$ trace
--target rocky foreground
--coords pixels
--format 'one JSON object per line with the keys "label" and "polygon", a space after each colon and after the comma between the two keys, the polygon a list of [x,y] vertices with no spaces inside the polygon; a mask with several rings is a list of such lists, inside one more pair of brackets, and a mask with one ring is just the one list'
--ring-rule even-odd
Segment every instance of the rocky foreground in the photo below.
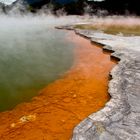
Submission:
{"label": "rocky foreground", "polygon": [[[75,128],[73,132],[73,136],[72,140],[140,140],[140,36],[123,37],[122,35],[110,35],[89,30],[75,30],[76,33],[87,38],[91,40],[91,42],[101,44],[103,47],[103,49],[113,52],[111,56],[116,58],[120,60],[117,66],[114,67],[110,73],[112,79],[109,84],[109,93],[111,97],[110,101],[106,104],[104,108],[96,113],[90,115],[78,125]],[[74,29],[70,26],[66,26],[62,28],[69,29]]]}

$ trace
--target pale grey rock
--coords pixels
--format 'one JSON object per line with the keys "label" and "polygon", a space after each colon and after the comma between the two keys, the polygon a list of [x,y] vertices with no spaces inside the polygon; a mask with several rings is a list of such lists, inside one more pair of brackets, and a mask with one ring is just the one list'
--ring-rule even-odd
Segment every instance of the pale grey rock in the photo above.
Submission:
{"label": "pale grey rock", "polygon": [[101,44],[105,50],[112,52],[111,56],[116,58],[121,61],[114,67],[110,73],[112,79],[109,83],[109,89],[108,91],[111,96],[110,102],[106,103],[104,108],[97,112],[90,115],[84,120],[74,128],[72,140],[140,140],[140,36],[134,37],[125,37],[105,34],[103,33],[97,33],[93,31],[85,30],[76,30],[75,32],[80,35],[84,37],[88,38],[95,43]]}
{"label": "pale grey rock", "polygon": [[[89,119],[85,119],[87,120],[82,122],[74,129],[74,136],[71,140],[140,140],[140,45],[133,48],[125,44],[125,38],[121,37],[115,41],[114,41],[118,36],[103,34],[105,33],[96,33],[91,31],[85,30],[76,30],[76,33],[81,35],[87,38],[91,39],[91,41],[96,42],[103,45],[103,49],[108,50],[112,52],[111,56],[119,59],[120,60],[117,66],[116,65],[110,73],[111,77],[112,75],[112,79],[109,83],[109,93],[111,96],[110,102],[106,103],[105,107],[101,110],[88,116]],[[79,128],[79,126],[82,131],[82,125],[85,129],[89,120],[91,125],[89,129],[84,130],[79,133],[78,131],[76,132],[75,130]],[[130,39],[135,44],[132,40],[134,39],[130,37],[126,39],[126,42],[130,43]],[[140,37],[136,37],[133,41],[138,40],[140,43]],[[122,48],[122,41],[124,41]],[[94,130],[90,129],[94,127]]]}
{"label": "pale grey rock", "polygon": [[[75,132],[75,136],[82,136],[77,139],[76,140],[92,140],[96,139],[103,140],[140,140],[140,51],[140,46],[138,47],[134,47],[134,49],[127,47],[127,46],[123,41],[123,47],[121,47],[121,43],[119,42],[126,40],[122,38],[122,37],[117,40],[120,45],[119,47],[113,47],[116,42],[116,41],[114,43],[114,38],[116,39],[116,36],[112,35],[108,35],[103,33],[97,33],[90,31],[80,30],[76,30],[76,33],[86,37],[90,39],[94,42],[98,42],[99,44],[103,45],[103,49],[112,51],[113,52],[111,56],[119,59],[120,61],[116,67],[112,70],[110,74],[112,77],[112,79],[109,84],[109,92],[111,96],[110,102],[106,103],[106,104],[104,108],[96,113],[94,113],[88,116],[88,117],[95,127],[95,129],[92,133],[90,128],[90,131],[86,130],[86,132],[82,131],[81,133],[76,133]],[[84,124],[84,127],[87,127],[84,121],[78,125],[79,127]],[[140,39],[138,36],[137,38],[140,43]],[[98,132],[101,128],[102,131],[100,133]],[[75,131],[77,127],[74,129],[74,133]],[[73,136],[72,140],[75,140]],[[89,132],[91,133],[87,133],[87,131]]]}

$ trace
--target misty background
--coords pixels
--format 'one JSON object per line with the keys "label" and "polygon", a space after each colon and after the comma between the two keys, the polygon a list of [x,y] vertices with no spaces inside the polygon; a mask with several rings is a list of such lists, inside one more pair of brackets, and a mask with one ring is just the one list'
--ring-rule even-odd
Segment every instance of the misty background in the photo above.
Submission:
{"label": "misty background", "polygon": [[[91,15],[95,15],[95,14],[100,16],[103,15],[103,16],[110,15],[135,15],[139,16],[140,15],[139,4],[140,6],[140,1],[138,0],[0,0],[1,3],[0,6],[2,10],[0,10],[6,13],[8,10],[14,8],[12,7],[17,7],[21,10],[19,11],[25,12],[25,8],[26,6],[26,10],[31,11],[29,12],[35,13],[40,9],[42,9],[45,5],[45,9],[51,9],[51,12],[56,15],[61,12],[60,11],[64,10],[67,15],[82,15],[86,13],[90,14]],[[20,5],[24,5],[24,9],[22,6]]]}

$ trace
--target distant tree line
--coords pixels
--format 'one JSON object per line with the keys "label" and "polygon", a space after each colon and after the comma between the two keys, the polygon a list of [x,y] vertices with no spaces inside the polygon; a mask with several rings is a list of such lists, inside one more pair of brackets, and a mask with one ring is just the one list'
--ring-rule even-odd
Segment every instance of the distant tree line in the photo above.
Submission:
{"label": "distant tree line", "polygon": [[[54,14],[57,14],[57,10],[58,11],[62,9],[69,15],[75,15],[73,14],[81,15],[85,13],[86,12],[92,15],[94,14],[101,15],[111,15],[115,14],[120,15],[125,15],[129,14],[134,15],[140,15],[140,0],[106,0],[99,2],[100,1],[88,0],[66,0],[71,2],[66,3],[61,3],[57,2],[58,0],[22,0],[18,0],[15,2],[10,6],[3,6],[3,4],[0,4],[0,11],[7,11],[7,9],[11,9],[12,8],[16,6],[14,5],[22,5],[18,3],[22,3],[28,3],[29,6],[26,5],[27,9],[32,12],[36,12],[37,10],[42,8],[45,5],[47,5],[48,10],[50,8]],[[20,11],[27,11],[23,9],[24,8],[19,7]],[[64,0],[61,1],[63,2]]]}
{"label": "distant tree line", "polygon": [[74,1],[74,0],[70,2],[64,4],[62,3],[57,2],[57,0],[24,0],[27,1],[29,3],[30,7],[33,7],[31,8],[33,11],[37,11],[36,10],[41,8],[42,6],[47,5],[48,9],[49,7],[51,8],[53,13],[56,14],[58,10],[63,9],[67,14],[72,15],[76,14],[81,15],[84,13],[84,8],[83,8],[85,5],[85,0],[78,0]]}
{"label": "distant tree line", "polygon": [[[85,7],[88,6],[91,8],[89,10],[90,14],[95,14],[100,10],[104,10],[109,11],[105,13],[108,14],[118,14],[122,15],[127,14],[140,15],[140,0],[105,0],[101,2],[96,1],[92,0],[77,0],[76,2],[72,2],[67,4],[61,4],[56,2],[56,0],[33,0],[38,2],[32,4],[32,6],[37,8],[38,6],[39,8],[43,5],[47,3],[52,4],[53,6],[53,10],[54,12],[62,8],[68,13],[66,14],[77,14],[82,15],[85,11]],[[31,0],[26,0],[29,1],[33,1]]]}
{"label": "distant tree line", "polygon": [[94,9],[96,11],[98,9],[103,10],[107,10],[108,12],[108,14],[118,14],[122,15],[127,14],[140,15],[140,0],[105,0],[101,2],[99,2],[89,1],[88,4],[91,5],[92,9]]}

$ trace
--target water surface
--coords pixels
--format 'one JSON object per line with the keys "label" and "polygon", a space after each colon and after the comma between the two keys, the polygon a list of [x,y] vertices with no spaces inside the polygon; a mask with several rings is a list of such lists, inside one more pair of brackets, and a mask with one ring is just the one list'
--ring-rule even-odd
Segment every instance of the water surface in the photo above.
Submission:
{"label": "water surface", "polygon": [[5,111],[3,110],[12,109],[16,105],[21,102],[30,100],[34,96],[39,92],[39,90],[62,75],[66,70],[70,68],[73,58],[73,46],[70,42],[69,44],[67,39],[65,39],[66,35],[66,31],[59,31],[51,27],[43,22],[35,21],[37,20],[31,22],[26,20],[15,20],[7,20],[0,25],[0,111]]}
{"label": "water surface", "polygon": [[20,140],[24,139],[27,140],[31,139],[38,140],[67,140],[71,139],[73,130],[75,126],[92,113],[97,111],[104,107],[105,103],[110,99],[108,92],[109,71],[116,65],[116,61],[110,60],[110,55],[107,53],[103,53],[102,48],[93,44],[88,40],[74,34],[71,34],[72,38],[71,44],[73,42],[76,46],[74,50],[74,61],[71,69],[67,72],[63,78],[57,80],[42,90],[40,96],[36,96],[30,103],[21,104],[12,110],[4,113],[1,113],[0,118],[1,123],[0,128],[0,138],[3,140],[11,140],[11,136],[15,140]]}

